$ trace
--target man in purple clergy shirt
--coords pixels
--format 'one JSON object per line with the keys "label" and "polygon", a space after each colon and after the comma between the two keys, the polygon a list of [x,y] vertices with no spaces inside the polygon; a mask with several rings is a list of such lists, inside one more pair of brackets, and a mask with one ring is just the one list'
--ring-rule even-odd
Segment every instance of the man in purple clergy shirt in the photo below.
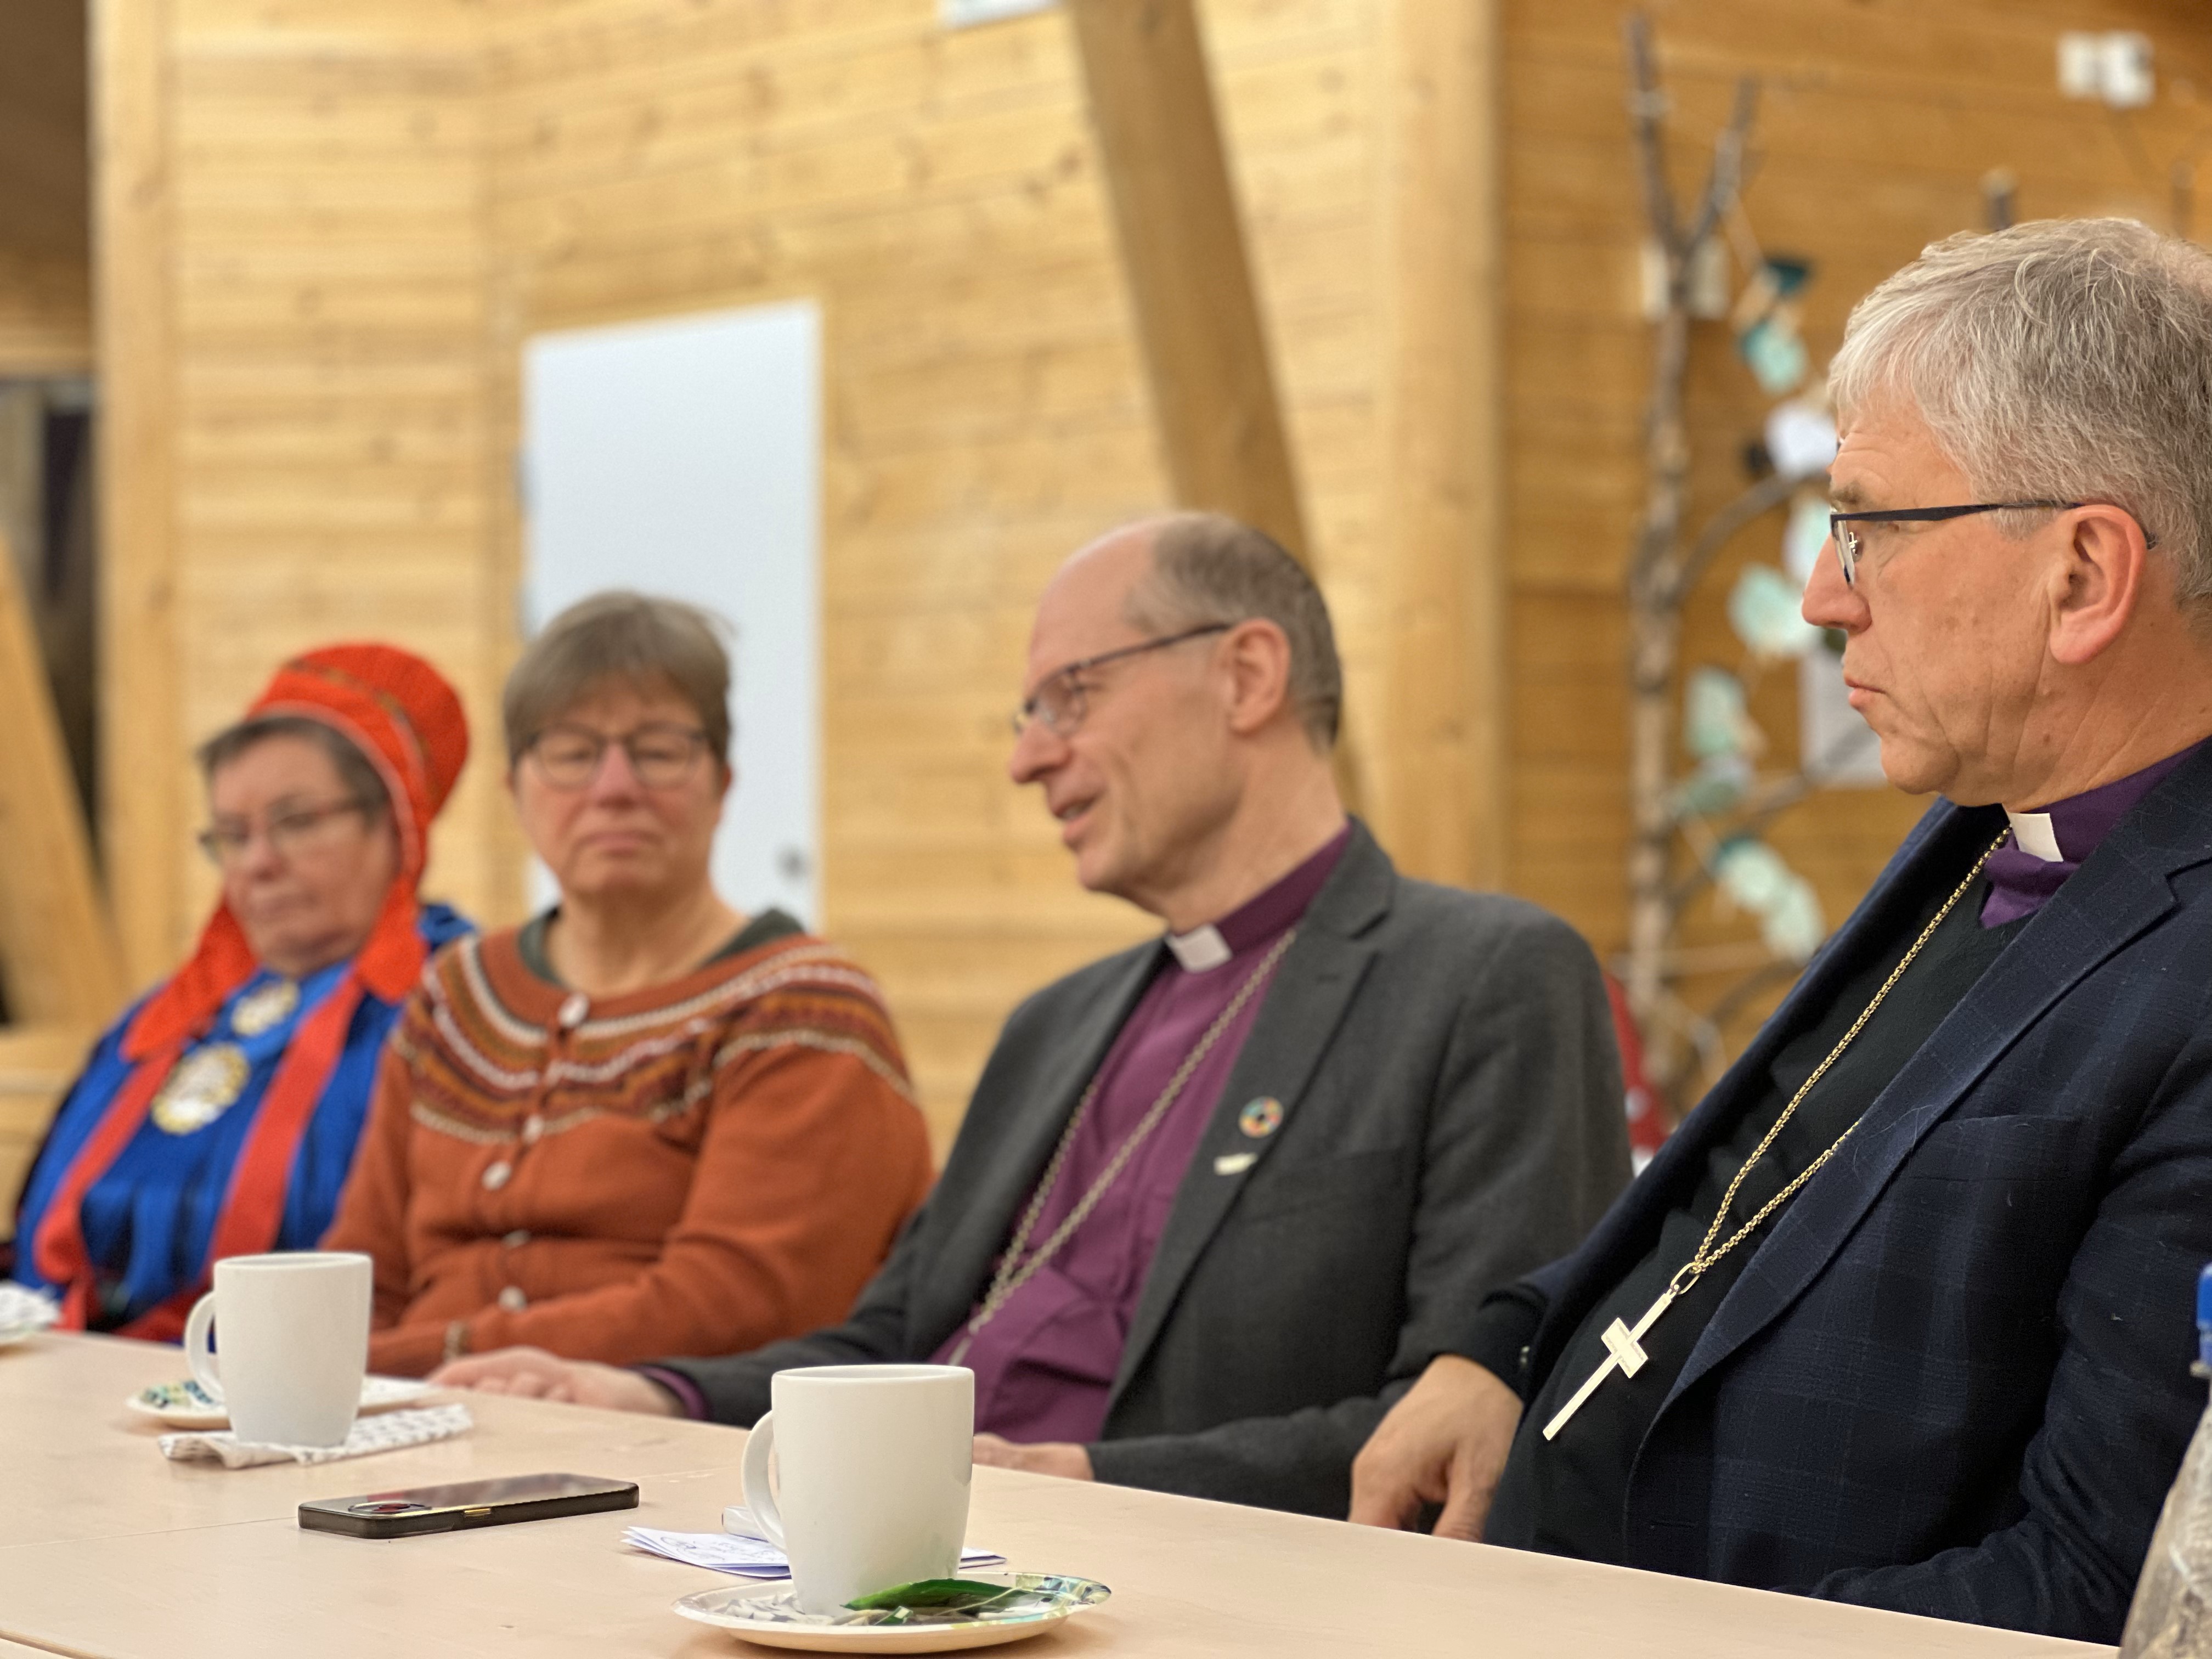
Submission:
{"label": "man in purple clergy shirt", "polygon": [[1164,923],[1163,936],[1075,972],[1017,1008],[984,1070],[937,1188],[844,1324],[738,1357],[675,1358],[628,1371],[514,1350],[451,1365],[440,1381],[749,1425],[767,1409],[775,1371],[809,1364],[937,1360],[974,1369],[982,1462],[1342,1517],[1352,1455],[1394,1398],[1444,1346],[1461,1307],[1572,1245],[1628,1177],[1622,1091],[1602,985],[1589,949],[1564,923],[1522,902],[1407,880],[1340,801],[1331,767],[1342,688],[1328,610],[1310,577],[1266,536],[1221,517],[1183,514],[1124,527],[1073,556],[1048,587],[1036,615],[1009,774],[1040,790],[1085,888],[1123,897]]}
{"label": "man in purple clergy shirt", "polygon": [[1861,301],[1831,372],[1843,443],[1831,471],[1832,533],[1804,597],[1806,619],[1844,635],[1844,673],[1893,785],[1939,799],[1757,1038],[1578,1251],[1466,1309],[1460,1334],[1382,1425],[1356,1464],[1354,1519],[1404,1526],[1438,1503],[1445,1534],[2097,1642],[2117,1641],[2161,1501],[2205,1399],[2191,1376],[2192,1283],[2212,1252],[2212,255],[2130,221],[2048,222],[1938,243]]}

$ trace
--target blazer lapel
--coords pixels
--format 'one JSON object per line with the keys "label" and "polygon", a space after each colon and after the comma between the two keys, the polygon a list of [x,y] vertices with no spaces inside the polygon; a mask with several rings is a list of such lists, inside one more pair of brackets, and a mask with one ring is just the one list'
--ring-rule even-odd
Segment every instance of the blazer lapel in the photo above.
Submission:
{"label": "blazer lapel", "polygon": [[[1280,1129],[1256,1140],[1237,1128],[1243,1104],[1266,1096],[1279,1103],[1287,1125],[1376,953],[1352,936],[1387,913],[1395,872],[1371,836],[1355,822],[1353,836],[1331,879],[1313,902],[1275,976],[1181,1184],[1146,1279],[1109,1395],[1108,1417],[1150,1352],[1191,1272],[1251,1176],[1250,1170],[1285,1138]],[[1250,1154],[1255,1162],[1234,1176],[1216,1172],[1217,1157]]]}
{"label": "blazer lapel", "polygon": [[1041,1079],[1028,1099],[1010,1103],[1001,1131],[981,1151],[979,1170],[965,1183],[949,1168],[931,1202],[956,1201],[958,1214],[918,1295],[910,1327],[933,1346],[968,1315],[988,1285],[994,1262],[1009,1239],[1016,1210],[1031,1193],[1080,1097],[1149,983],[1164,947],[1157,945],[1131,951],[1127,963],[1066,1034],[1051,1038],[1058,1059],[1040,1069]]}
{"label": "blazer lapel", "polygon": [[2129,819],[2030,922],[1875,1100],[1831,1165],[1788,1206],[1709,1323],[1668,1395],[1668,1404],[1780,1315],[1824,1268],[1915,1146],[2019,1036],[2098,965],[2177,906],[2169,878],[2175,871],[2212,859],[2212,821],[2202,783],[2178,801],[2168,790],[2199,780],[2212,783],[2212,753],[2183,768]]}
{"label": "blazer lapel", "polygon": [[1953,868],[1966,848],[1987,845],[1975,816],[1944,803],[1923,817],[1854,912],[1826,942],[1746,1049],[1668,1139],[1650,1164],[1607,1212],[1577,1254],[1577,1267],[1547,1314],[1529,1358],[1529,1376],[1542,1378],[1596,1300],[1650,1249],[1674,1195],[1693,1188],[1713,1144],[1731,1132],[1746,1104],[1765,1089],[1774,1055],[1812,1011],[1825,1008],[1861,962],[1871,940],[1886,939],[1904,926],[1930,868]]}

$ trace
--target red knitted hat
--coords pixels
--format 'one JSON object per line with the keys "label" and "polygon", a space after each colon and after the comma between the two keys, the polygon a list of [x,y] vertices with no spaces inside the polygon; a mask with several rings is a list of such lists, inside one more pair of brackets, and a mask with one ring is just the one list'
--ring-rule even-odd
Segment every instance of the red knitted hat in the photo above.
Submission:
{"label": "red knitted hat", "polygon": [[[362,641],[321,647],[285,662],[248,710],[248,718],[275,715],[314,720],[331,727],[357,748],[385,781],[399,837],[402,867],[354,967],[367,989],[388,1001],[405,994],[420,972],[426,954],[418,933],[416,890],[428,858],[427,828],[446,802],[468,756],[469,738],[465,712],[453,687],[425,659],[394,647]],[[143,1006],[125,1037],[124,1054],[136,1060],[189,1032],[213,1014],[258,965],[226,900],[219,902],[190,960]]]}

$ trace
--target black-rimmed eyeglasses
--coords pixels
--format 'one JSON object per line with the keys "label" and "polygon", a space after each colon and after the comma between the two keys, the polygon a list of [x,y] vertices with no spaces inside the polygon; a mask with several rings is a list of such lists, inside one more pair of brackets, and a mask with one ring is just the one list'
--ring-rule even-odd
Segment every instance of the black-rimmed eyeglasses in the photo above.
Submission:
{"label": "black-rimmed eyeglasses", "polygon": [[1087,712],[1088,689],[1080,677],[1106,664],[1157,651],[1200,637],[1230,630],[1233,623],[1214,623],[1142,641],[1066,664],[1045,677],[1011,718],[1013,732],[1018,738],[1032,720],[1040,722],[1056,735],[1067,738],[1079,726]]}
{"label": "black-rimmed eyeglasses", "polygon": [[[1839,564],[1847,586],[1856,586],[1856,569],[1864,552],[1864,537],[1850,526],[1856,523],[1938,522],[1996,511],[2012,510],[2069,510],[2091,504],[2086,501],[2045,499],[1969,504],[1934,507],[1860,512],[1832,512],[1829,516],[1831,536],[1837,547]],[[2145,547],[2155,547],[2156,537],[2145,531]]]}

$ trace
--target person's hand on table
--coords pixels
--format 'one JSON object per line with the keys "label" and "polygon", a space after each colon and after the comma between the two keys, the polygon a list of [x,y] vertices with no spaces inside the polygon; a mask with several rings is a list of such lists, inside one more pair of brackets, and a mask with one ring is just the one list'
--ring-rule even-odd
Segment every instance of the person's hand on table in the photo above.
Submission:
{"label": "person's hand on table", "polygon": [[1387,1414],[1353,1462],[1352,1522],[1409,1530],[1427,1504],[1443,1506],[1433,1532],[1439,1536],[1478,1542],[1523,1408],[1519,1395],[1486,1368],[1460,1356],[1446,1354],[1436,1358],[1411,1390]]}
{"label": "person's hand on table", "polygon": [[1070,1443],[1039,1443],[1018,1445],[994,1434],[983,1433],[975,1436],[973,1455],[975,1463],[1085,1481],[1094,1479],[1088,1451],[1083,1444]]}
{"label": "person's hand on table", "polygon": [[666,1416],[681,1415],[678,1403],[668,1392],[635,1371],[595,1362],[566,1360],[538,1347],[516,1346],[452,1361],[431,1374],[428,1381],[434,1386]]}

